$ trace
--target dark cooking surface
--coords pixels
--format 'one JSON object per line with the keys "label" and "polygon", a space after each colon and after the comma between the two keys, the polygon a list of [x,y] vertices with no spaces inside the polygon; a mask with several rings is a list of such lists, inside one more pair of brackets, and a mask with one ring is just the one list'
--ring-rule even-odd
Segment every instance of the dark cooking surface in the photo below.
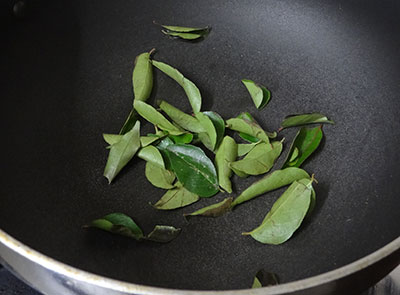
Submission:
{"label": "dark cooking surface", "polygon": [[[279,274],[283,282],[304,278],[333,269],[358,259],[391,241],[399,235],[400,189],[400,122],[399,118],[400,62],[400,1],[166,1],[122,1],[36,1],[27,19],[17,22],[9,18],[2,36],[1,57],[1,116],[2,136],[0,227],[40,252],[82,269],[126,281],[157,286],[196,289],[227,289],[248,287],[259,267]],[[263,245],[239,233],[252,229],[260,222],[282,190],[261,197],[218,219],[194,218],[187,224],[181,214],[222,199],[223,195],[200,202],[189,208],[168,212],[158,212],[147,204],[161,198],[162,191],[153,188],[145,179],[143,161],[133,161],[110,187],[102,175],[107,153],[100,133],[118,131],[129,111],[132,99],[131,73],[135,56],[154,47],[158,49],[155,58],[175,66],[198,85],[203,95],[204,109],[216,110],[226,119],[244,110],[251,111],[266,129],[275,130],[284,116],[296,112],[322,111],[338,123],[324,128],[326,139],[322,149],[304,167],[315,174],[320,184],[316,186],[318,205],[313,215],[290,241],[280,246]],[[167,245],[141,243],[97,231],[84,231],[81,226],[92,219],[117,210],[129,214],[148,232],[154,224],[170,224],[184,228],[180,237]],[[153,23],[153,19],[168,24],[210,25],[214,28],[206,40],[197,44],[168,40]],[[156,72],[155,95],[150,101],[161,98],[189,110],[183,91],[171,80]],[[255,109],[239,79],[247,77],[270,87],[273,97],[266,109],[260,112]],[[255,179],[235,180],[236,192],[240,192]],[[281,133],[290,141],[295,133],[294,129]]]}

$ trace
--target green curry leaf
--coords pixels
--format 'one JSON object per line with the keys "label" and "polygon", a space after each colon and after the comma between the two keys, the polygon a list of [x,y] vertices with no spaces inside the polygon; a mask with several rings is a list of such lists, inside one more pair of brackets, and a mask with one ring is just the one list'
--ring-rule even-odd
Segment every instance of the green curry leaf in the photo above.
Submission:
{"label": "green curry leaf", "polygon": [[161,129],[173,135],[179,135],[185,133],[185,132],[174,125],[169,121],[159,112],[153,107],[150,105],[144,102],[135,100],[134,105],[135,110],[145,119],[149,122],[155,125]]}
{"label": "green curry leaf", "polygon": [[166,30],[162,30],[162,34],[163,33],[166,35],[173,37],[178,37],[182,39],[189,40],[195,40],[203,37],[204,35],[205,34],[191,33],[175,32]]}
{"label": "green curry leaf", "polygon": [[140,227],[128,216],[122,213],[111,213],[99,219],[94,220],[86,227],[92,227],[120,235],[126,236],[134,239],[139,241],[146,240],[162,243],[166,243],[176,238],[179,234],[181,230],[180,228],[176,228],[172,226],[160,225],[156,225],[153,230],[145,237]]}
{"label": "green curry leaf", "polygon": [[204,128],[202,126],[198,120],[194,117],[190,115],[183,112],[165,101],[161,101],[159,104],[160,109],[165,112],[168,116],[170,118],[182,128],[191,132],[198,133],[205,132]]}
{"label": "green curry leaf", "polygon": [[120,130],[119,134],[121,135],[125,134],[131,130],[135,124],[139,117],[138,113],[133,109],[132,109],[127,118],[123,126]]}
{"label": "green curry leaf", "polygon": [[251,142],[257,142],[261,140],[269,144],[269,138],[276,138],[276,132],[272,133],[267,132],[263,130],[260,126],[254,119],[250,120],[248,116],[253,117],[247,113],[242,113],[236,118],[232,118],[227,121],[227,128],[235,131],[240,132],[240,136],[244,139]]}
{"label": "green curry leaf", "polygon": [[334,122],[333,121],[328,119],[325,115],[318,113],[309,113],[305,114],[300,114],[292,115],[285,117],[285,118],[281,124],[281,126],[280,130],[290,127],[305,125],[309,124],[322,123],[334,124]]}
{"label": "green curry leaf", "polygon": [[122,169],[133,157],[137,151],[140,147],[140,123],[141,122],[137,121],[134,127],[127,133],[116,143],[112,145],[109,154],[108,158],[104,172],[104,175],[108,180],[110,184],[116,176]]}
{"label": "green curry leaf", "polygon": [[120,141],[123,136],[124,135],[114,134],[103,134],[103,138],[106,143],[107,143],[111,146],[116,143]]}
{"label": "green curry leaf", "polygon": [[224,136],[225,132],[225,123],[223,119],[218,113],[211,111],[206,111],[202,113],[209,117],[213,124],[215,128],[216,134],[216,142],[215,149],[218,148],[218,147],[222,140]]}
{"label": "green curry leaf", "polygon": [[166,168],[165,167],[164,161],[162,155],[159,150],[155,147],[151,145],[150,145],[140,149],[137,155],[140,158],[144,160],[162,168]]}
{"label": "green curry leaf", "polygon": [[283,147],[282,142],[276,141],[271,143],[261,143],[257,145],[241,160],[230,163],[230,167],[236,170],[244,173],[250,175],[257,175],[265,173],[269,171],[273,166],[275,162],[281,153]]}
{"label": "green curry leaf", "polygon": [[248,91],[255,105],[258,109],[261,109],[265,107],[269,101],[271,97],[270,91],[266,88],[252,81],[247,79],[243,79],[242,82],[244,84]]}
{"label": "green curry leaf", "polygon": [[229,211],[230,211],[231,205],[233,199],[232,197],[228,197],[222,201],[200,209],[192,213],[186,214],[184,214],[185,217],[198,216],[213,217],[217,217],[222,215]]}
{"label": "green curry leaf", "polygon": [[297,180],[306,179],[310,179],[309,174],[305,170],[295,167],[291,167],[280,170],[277,170],[265,176],[252,184],[245,190],[233,201],[232,206],[233,207],[242,203],[250,200],[256,197],[266,193],[288,185],[292,183]]}
{"label": "green curry leaf", "polygon": [[192,142],[193,138],[193,134],[189,133],[185,133],[181,135],[172,135],[168,136],[177,144],[178,143],[187,144]]}
{"label": "green curry leaf", "polygon": [[159,141],[164,137],[167,135],[163,132],[161,131],[156,134],[149,134],[146,136],[141,136],[140,138],[141,146],[144,147],[148,146]]}
{"label": "green curry leaf", "polygon": [[194,113],[200,112],[202,101],[201,95],[199,90],[193,82],[186,78],[176,69],[162,62],[155,61],[153,60],[152,62],[154,66],[176,81],[184,90],[187,96],[192,107]]}
{"label": "green curry leaf", "polygon": [[293,142],[292,142],[288,156],[282,168],[291,167],[300,167],[303,162],[317,149],[323,137],[322,125],[314,128],[306,128],[304,127],[299,130]]}
{"label": "green curry leaf", "polygon": [[175,32],[188,33],[198,32],[205,31],[209,30],[210,28],[209,26],[203,27],[189,27],[179,26],[165,25],[161,25],[164,29]]}
{"label": "green curry leaf", "polygon": [[174,188],[173,181],[174,183],[175,178],[175,174],[172,172],[164,168],[154,164],[151,162],[147,162],[145,168],[145,175],[147,179],[150,183],[156,187],[166,189],[170,189]]}
{"label": "green curry leaf", "polygon": [[205,114],[201,112],[200,112],[196,114],[196,117],[205,131],[205,132],[197,134],[202,142],[209,150],[214,151],[215,148],[217,143],[217,132],[214,124],[210,117]]}
{"label": "green curry leaf", "polygon": [[[153,72],[152,65],[150,59],[153,50],[148,53],[143,53],[136,57],[135,64],[132,76],[132,80],[134,96],[134,100],[146,101],[149,97],[151,93],[153,85]],[[119,133],[121,135],[125,134],[131,130],[135,124],[138,119],[138,115],[136,111],[132,109]]]}
{"label": "green curry leaf", "polygon": [[160,200],[156,202],[153,206],[154,208],[162,210],[170,210],[183,207],[189,205],[198,201],[199,200],[199,196],[189,191],[182,186],[178,183],[175,188],[169,190],[162,196]]}
{"label": "green curry leaf", "polygon": [[149,97],[151,93],[153,85],[153,71],[151,62],[150,58],[153,50],[148,53],[142,53],[136,58],[135,65],[132,76],[132,80],[134,96],[134,100],[146,101]]}
{"label": "green curry leaf", "polygon": [[307,180],[310,185],[305,185],[297,181],[293,182],[290,186],[274,204],[269,212],[264,219],[261,225],[249,233],[243,233],[246,235],[250,235],[256,240],[265,244],[273,244],[275,245],[280,244],[288,240],[298,228],[302,222],[309,208],[311,199],[312,185],[311,186],[312,180]]}
{"label": "green curry leaf", "polygon": [[92,221],[89,226],[97,228],[113,233],[125,236],[139,240],[143,238],[143,233],[139,226],[128,216],[122,213],[111,213],[101,218]]}
{"label": "green curry leaf", "polygon": [[217,193],[219,189],[216,171],[214,165],[201,149],[195,146],[184,144],[175,144],[167,146],[166,150],[172,169],[175,173],[180,183],[189,191],[202,197],[210,197]]}
{"label": "green curry leaf", "polygon": [[232,172],[231,168],[230,168],[229,164],[235,161],[237,157],[238,152],[238,148],[236,143],[233,138],[229,137],[230,136],[225,136],[216,153],[215,159],[215,163],[217,170],[219,186],[223,189],[228,193],[232,193],[232,187],[230,179]]}
{"label": "green curry leaf", "polygon": [[260,141],[257,142],[248,144],[238,144],[238,157],[240,157],[244,156],[250,152]]}

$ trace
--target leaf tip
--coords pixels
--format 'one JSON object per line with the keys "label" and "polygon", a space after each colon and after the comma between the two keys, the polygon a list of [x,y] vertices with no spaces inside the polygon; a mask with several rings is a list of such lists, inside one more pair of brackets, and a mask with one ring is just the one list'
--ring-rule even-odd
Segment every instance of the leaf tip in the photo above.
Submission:
{"label": "leaf tip", "polygon": [[108,184],[109,186],[113,180],[113,177],[112,177],[107,174],[102,175],[107,178]]}

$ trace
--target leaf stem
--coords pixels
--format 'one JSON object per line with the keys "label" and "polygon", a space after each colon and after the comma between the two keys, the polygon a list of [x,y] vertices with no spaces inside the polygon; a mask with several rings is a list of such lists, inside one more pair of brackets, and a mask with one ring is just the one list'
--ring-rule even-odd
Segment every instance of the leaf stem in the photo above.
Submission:
{"label": "leaf stem", "polygon": [[156,48],[152,48],[149,52],[149,54],[150,56],[154,54],[156,52]]}

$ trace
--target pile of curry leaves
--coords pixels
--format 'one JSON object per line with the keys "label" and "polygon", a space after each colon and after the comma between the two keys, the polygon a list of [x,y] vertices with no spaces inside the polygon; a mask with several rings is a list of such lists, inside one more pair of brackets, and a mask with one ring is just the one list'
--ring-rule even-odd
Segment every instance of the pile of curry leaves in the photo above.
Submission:
{"label": "pile of curry leaves", "polygon": [[[314,177],[299,167],[318,148],[323,136],[322,125],[312,128],[301,127],[292,142],[287,158],[281,168],[267,175],[283,151],[283,140],[277,140],[277,132],[268,132],[247,112],[239,113],[236,117],[225,120],[215,111],[201,111],[202,99],[199,89],[177,69],[163,62],[152,59],[153,50],[137,56],[132,78],[134,98],[131,111],[123,126],[118,134],[103,134],[104,139],[108,144],[109,154],[104,173],[110,183],[135,155],[146,161],[145,174],[149,182],[156,187],[166,190],[165,194],[152,206],[159,210],[170,210],[190,205],[204,198],[209,198],[220,192],[232,193],[231,177],[233,173],[243,178],[255,175],[267,174],[262,178],[255,182],[242,192],[236,198],[228,197],[222,201],[185,215],[186,217],[199,216],[221,216],[235,207],[266,193],[285,186],[290,186],[276,201],[259,226],[242,235],[247,235],[264,244],[280,244],[288,240],[315,206],[316,196],[313,186]],[[152,233],[146,236],[131,218],[121,213],[114,213],[93,221],[90,226],[131,237],[137,240],[150,240],[160,242],[169,242],[178,235],[180,230],[170,226],[156,225]],[[192,114],[185,113],[166,101],[158,101],[156,107],[146,102],[153,89],[153,71],[154,67],[177,82],[185,92],[192,109]],[[287,116],[281,124],[279,131],[285,128],[311,124],[333,123],[325,115],[318,113],[311,113]],[[265,87],[247,79],[241,80],[258,110],[264,108],[268,103],[271,97],[270,91]],[[154,133],[140,135],[140,117],[154,125]],[[225,129],[233,130],[243,139],[243,143],[237,143],[231,136],[225,135]],[[215,155],[212,161],[202,149],[206,148]],[[179,27],[164,27],[164,29],[177,32]],[[180,33],[196,33],[201,28],[192,28],[194,30]]]}

